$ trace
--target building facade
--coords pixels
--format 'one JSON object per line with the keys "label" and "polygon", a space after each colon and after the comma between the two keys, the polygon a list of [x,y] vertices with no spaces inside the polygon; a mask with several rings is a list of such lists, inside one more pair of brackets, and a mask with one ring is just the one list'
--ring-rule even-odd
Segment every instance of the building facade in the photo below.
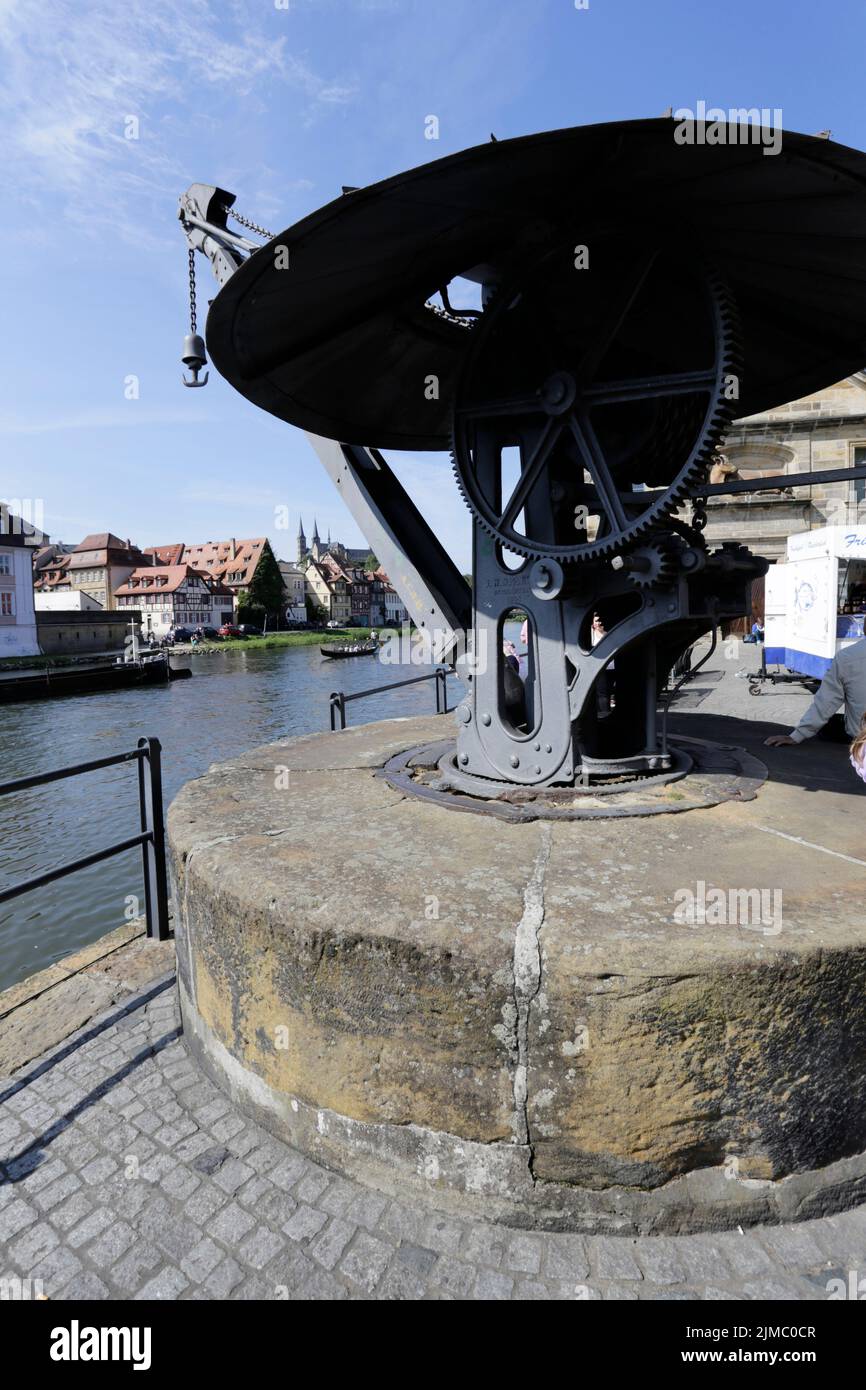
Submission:
{"label": "building facade", "polygon": [[138,611],[141,616],[142,636],[162,638],[175,627],[220,626],[223,620],[220,600],[208,578],[187,564],[162,566],[150,565],[134,570],[125,584],[117,588],[116,605],[120,612]]}
{"label": "building facade", "polygon": [[771,492],[749,492],[708,497],[706,539],[712,546],[733,539],[775,562],[784,560],[788,535],[829,525],[853,525],[866,523],[866,479],[822,483],[820,472],[866,464],[866,373],[859,373],[816,394],[734,423],[720,450],[742,479],[815,471],[819,478],[810,486]]}
{"label": "building facade", "polygon": [[32,555],[34,547],[44,539],[0,504],[0,657],[26,657],[40,655],[34,601]]}
{"label": "building facade", "polygon": [[300,566],[291,564],[285,561],[277,561],[283,581],[284,593],[284,615],[287,621],[294,622],[301,622],[307,620],[306,599],[307,586],[304,571]]}
{"label": "building facade", "polygon": [[234,600],[234,610],[236,614],[238,596],[249,589],[262,563],[278,565],[266,536],[248,539],[232,539],[225,541],[214,541],[193,545],[182,543],[147,548],[146,555],[154,557],[154,562],[164,566],[184,564],[198,571],[213,583],[222,586],[222,593],[230,592]]}
{"label": "building facade", "polygon": [[71,589],[82,589],[98,602],[106,611],[115,609],[115,593],[136,567],[148,563],[143,552],[129,540],[123,541],[111,533],[96,533],[87,536],[70,554],[65,569]]}
{"label": "building facade", "polygon": [[371,626],[371,585],[369,580],[362,576],[362,572],[356,571],[348,571],[346,575],[349,590],[351,607],[351,619],[354,625],[361,626]]}
{"label": "building facade", "polygon": [[398,593],[390,584],[385,583],[383,593],[384,609],[385,613],[384,625],[388,627],[400,627],[409,621],[409,614]]}
{"label": "building facade", "polygon": [[343,626],[347,624],[352,613],[351,598],[347,581],[330,567],[312,560],[307,566],[305,573],[308,594],[314,608],[322,611],[328,621],[334,621]]}

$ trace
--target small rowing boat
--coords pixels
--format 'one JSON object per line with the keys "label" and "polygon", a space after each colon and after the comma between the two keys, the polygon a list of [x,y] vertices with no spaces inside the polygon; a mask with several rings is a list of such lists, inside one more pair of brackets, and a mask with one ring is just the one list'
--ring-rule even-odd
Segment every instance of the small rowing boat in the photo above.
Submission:
{"label": "small rowing boat", "polygon": [[370,641],[355,643],[335,643],[320,647],[321,656],[331,659],[343,659],[351,657],[373,655],[379,650],[379,641]]}

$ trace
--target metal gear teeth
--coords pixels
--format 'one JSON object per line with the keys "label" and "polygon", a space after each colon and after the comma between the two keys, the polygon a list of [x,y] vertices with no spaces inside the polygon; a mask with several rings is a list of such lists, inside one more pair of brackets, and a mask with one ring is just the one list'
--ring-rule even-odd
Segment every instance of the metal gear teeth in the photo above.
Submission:
{"label": "metal gear teeth", "polygon": [[669,542],[663,540],[638,547],[630,552],[631,556],[640,555],[647,556],[656,566],[655,572],[648,573],[631,570],[627,575],[628,581],[640,588],[659,587],[671,587],[676,579],[677,570],[676,559],[677,547]]}
{"label": "metal gear teeth", "polygon": [[[452,432],[451,460],[459,491],[469,509],[482,529],[503,547],[525,558],[538,559],[553,556],[562,563],[577,563],[606,557],[644,537],[691,495],[692,485],[705,479],[714,453],[734,414],[734,402],[720,397],[715,387],[716,395],[715,403],[704,415],[697,443],[693,446],[692,456],[666,488],[663,497],[653,503],[621,533],[596,540],[579,549],[535,546],[530,543],[521,544],[510,537],[507,541],[496,525],[489,522],[469,496],[465,486],[457,456],[456,432]],[[714,316],[721,330],[719,379],[734,375],[741,376],[742,344],[739,316],[735,300],[717,271],[705,266],[706,284],[713,298]],[[500,285],[488,301],[487,312],[495,311],[499,299],[514,292],[512,286]],[[480,326],[484,319],[475,321]]]}
{"label": "metal gear teeth", "polygon": [[520,547],[510,541],[506,545],[496,528],[489,523],[483,516],[479,514],[466,493],[454,450],[452,448],[450,455],[452,467],[460,494],[475,519],[482,529],[505,548],[519,554],[525,558],[542,559],[546,552],[530,548]]}

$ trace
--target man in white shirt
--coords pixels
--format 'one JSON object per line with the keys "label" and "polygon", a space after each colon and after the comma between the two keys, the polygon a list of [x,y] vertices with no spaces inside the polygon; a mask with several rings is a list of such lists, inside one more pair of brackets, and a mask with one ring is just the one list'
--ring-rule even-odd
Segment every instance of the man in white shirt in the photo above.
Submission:
{"label": "man in white shirt", "polygon": [[769,736],[765,741],[765,746],[797,745],[814,736],[844,705],[844,732],[852,741],[859,732],[866,709],[866,638],[839,651],[827,671],[812,703],[797,726],[789,734]]}

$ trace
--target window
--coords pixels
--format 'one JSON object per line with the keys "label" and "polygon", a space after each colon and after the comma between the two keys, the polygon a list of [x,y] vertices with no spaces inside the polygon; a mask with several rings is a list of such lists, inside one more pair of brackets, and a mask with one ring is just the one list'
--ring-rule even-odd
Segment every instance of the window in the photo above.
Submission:
{"label": "window", "polygon": [[[854,500],[858,505],[866,501],[866,478],[858,478],[853,481],[854,491]],[[853,463],[855,467],[866,464],[866,446],[855,446],[853,453]]]}
{"label": "window", "polygon": [[5,617],[10,617],[14,616],[14,593],[7,591],[3,591],[0,595],[0,616]]}
{"label": "window", "polygon": [[7,575],[11,574],[11,565],[12,557],[8,554],[4,553],[0,553],[0,575]]}

